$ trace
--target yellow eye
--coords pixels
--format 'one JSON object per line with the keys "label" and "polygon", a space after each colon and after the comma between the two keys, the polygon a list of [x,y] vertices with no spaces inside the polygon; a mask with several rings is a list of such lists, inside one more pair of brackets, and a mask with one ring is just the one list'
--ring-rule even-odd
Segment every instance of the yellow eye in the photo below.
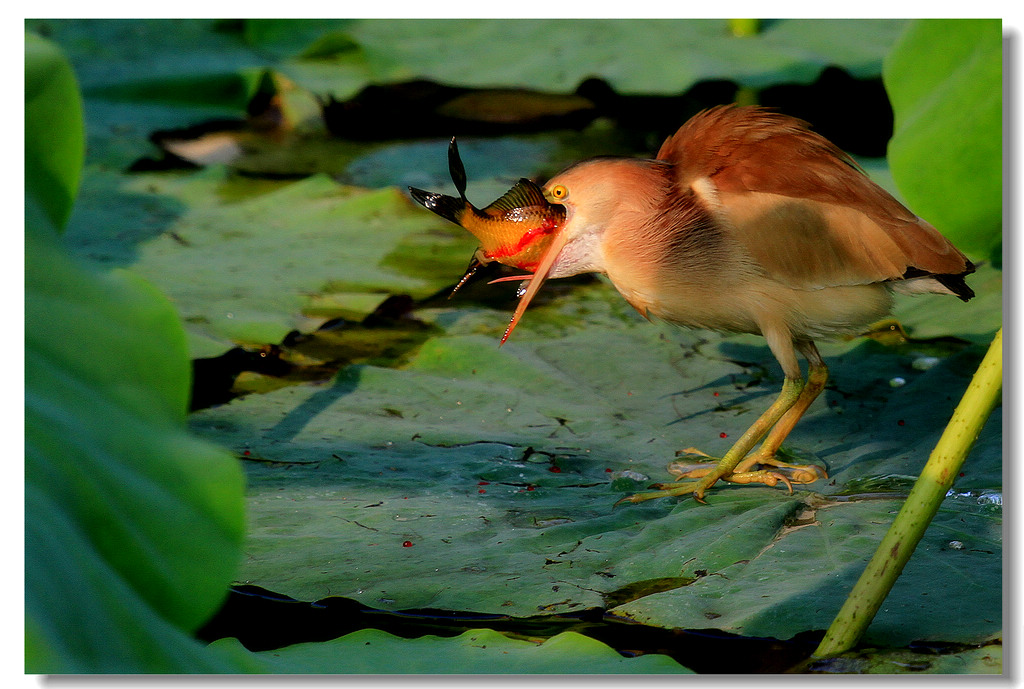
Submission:
{"label": "yellow eye", "polygon": [[566,187],[562,185],[556,185],[550,189],[550,194],[554,200],[562,200],[568,197],[568,191]]}

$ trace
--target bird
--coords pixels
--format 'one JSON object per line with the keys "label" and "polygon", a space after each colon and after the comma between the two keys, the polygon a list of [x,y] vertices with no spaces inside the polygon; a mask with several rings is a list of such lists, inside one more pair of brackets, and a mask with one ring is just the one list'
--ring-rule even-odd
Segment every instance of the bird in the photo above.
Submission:
{"label": "bird", "polygon": [[[717,481],[773,486],[811,483],[828,476],[820,466],[787,464],[777,457],[779,448],[826,385],[829,371],[814,341],[859,332],[890,313],[894,292],[950,294],[966,302],[975,295],[963,278],[975,270],[975,265],[937,230],[872,181],[850,156],[812,129],[807,122],[762,106],[715,105],[697,114],[666,139],[653,159],[607,156],[577,162],[548,180],[540,189],[548,203],[564,207],[564,217],[544,239],[547,244],[531,274],[505,279],[522,279],[521,297],[502,340],[504,344],[545,280],[585,273],[603,274],[632,307],[649,320],[656,319],[684,327],[761,335],[782,369],[784,380],[778,396],[721,458],[704,457],[690,466],[669,465],[677,479],[624,498],[616,504],[691,494],[699,503]],[[797,354],[807,360],[807,376],[803,375]]]}

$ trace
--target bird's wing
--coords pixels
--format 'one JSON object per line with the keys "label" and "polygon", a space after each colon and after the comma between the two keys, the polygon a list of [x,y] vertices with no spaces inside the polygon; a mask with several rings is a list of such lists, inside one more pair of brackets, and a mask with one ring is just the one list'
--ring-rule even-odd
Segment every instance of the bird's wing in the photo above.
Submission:
{"label": "bird's wing", "polygon": [[674,164],[677,188],[695,192],[724,221],[760,268],[775,280],[802,289],[861,284],[932,275],[961,275],[974,269],[970,262],[932,226],[921,220],[880,187],[871,181],[844,152],[794,118],[756,107],[719,106],[694,117],[663,144],[657,158]]}

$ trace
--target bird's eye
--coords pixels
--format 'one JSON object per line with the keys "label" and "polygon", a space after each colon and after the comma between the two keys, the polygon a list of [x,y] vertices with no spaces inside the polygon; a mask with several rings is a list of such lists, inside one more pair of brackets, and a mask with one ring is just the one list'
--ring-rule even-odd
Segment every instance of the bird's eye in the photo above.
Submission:
{"label": "bird's eye", "polygon": [[550,189],[550,193],[553,198],[557,200],[562,200],[568,197],[568,191],[566,187],[562,185],[556,185]]}

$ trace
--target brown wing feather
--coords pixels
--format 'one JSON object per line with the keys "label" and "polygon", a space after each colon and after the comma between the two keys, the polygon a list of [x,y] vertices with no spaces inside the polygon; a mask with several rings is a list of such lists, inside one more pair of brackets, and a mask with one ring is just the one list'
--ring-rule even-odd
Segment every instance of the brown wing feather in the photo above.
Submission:
{"label": "brown wing feather", "polygon": [[712,182],[722,210],[737,230],[738,238],[767,272],[780,281],[803,288],[858,284],[932,275],[960,276],[975,270],[970,261],[940,234],[867,177],[849,156],[809,128],[804,121],[758,107],[719,106],[696,115],[663,144],[656,157],[674,164],[677,186],[688,189],[704,177]]}

